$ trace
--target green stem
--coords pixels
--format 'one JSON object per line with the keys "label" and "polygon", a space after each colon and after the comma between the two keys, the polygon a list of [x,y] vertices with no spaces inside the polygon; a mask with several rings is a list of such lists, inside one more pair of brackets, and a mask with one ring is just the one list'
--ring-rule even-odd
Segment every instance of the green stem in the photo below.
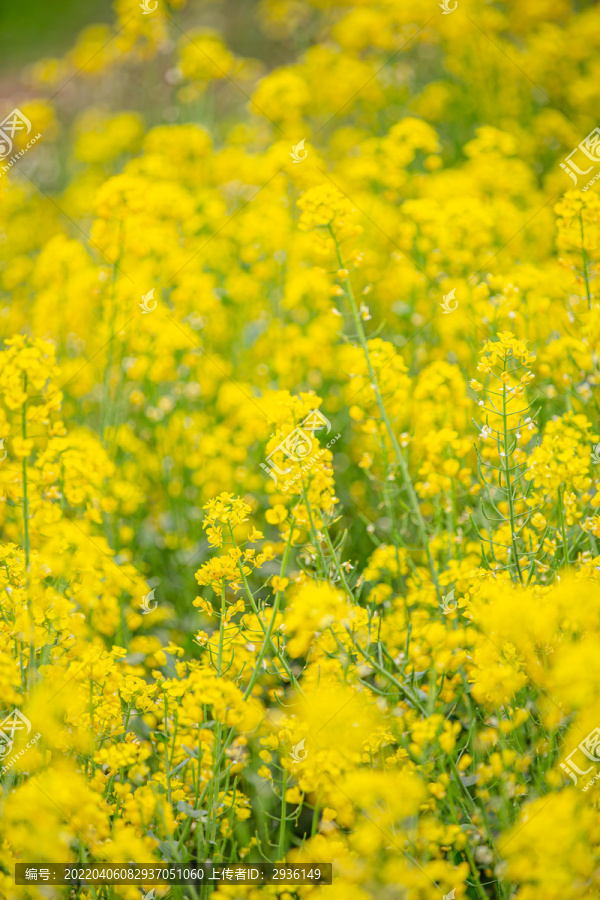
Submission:
{"label": "green stem", "polygon": [[[263,621],[259,610],[242,565],[238,558],[238,566],[243,583],[254,613],[265,637],[266,642],[270,645],[273,653],[280,662],[290,681],[296,689],[300,689],[297,681],[287,661],[275,644],[273,640],[272,635],[267,637],[268,630]],[[233,530],[230,524],[229,529],[233,545],[237,550],[237,545],[233,534]]]}
{"label": "green stem", "polygon": [[224,638],[224,626],[226,610],[225,588],[222,584],[221,593],[221,611],[219,635],[219,640],[217,660],[217,673],[218,677],[221,677],[222,665],[222,657]]}
{"label": "green stem", "polygon": [[281,813],[278,852],[278,860],[283,862],[285,854],[285,849],[286,826],[287,822],[286,815],[286,802],[285,798],[287,787],[287,780],[288,774],[286,769],[283,770],[282,785]]}
{"label": "green stem", "polygon": [[[480,900],[488,900],[488,897],[481,883],[477,866],[470,848],[467,843],[464,848],[465,855],[467,856],[472,876],[475,882],[474,886]],[[448,801],[455,822],[460,828],[460,821],[454,805],[449,794],[448,797]]]}
{"label": "green stem", "polygon": [[[513,550],[518,577],[521,584],[524,583],[520,565],[516,535],[516,523],[512,491],[513,487],[510,476],[509,453],[508,441],[509,442],[507,419],[507,402],[506,397],[507,391],[506,384],[503,384],[503,393],[502,398],[503,406],[502,410],[503,426],[504,466],[506,482],[506,491],[509,508],[509,513],[511,533],[511,545]],[[504,371],[506,371],[506,359],[504,365]]]}
{"label": "green stem", "polygon": [[352,591],[347,581],[345,573],[342,568],[341,560],[339,560],[332,543],[327,527],[324,524],[323,531],[330,553],[335,564],[337,573],[343,584],[349,596],[353,597]]}
{"label": "green stem", "polygon": [[[438,599],[441,599],[440,587],[429,543],[426,525],[412,481],[405,456],[395,434],[381,395],[375,371],[371,362],[367,339],[357,306],[349,276],[345,280],[345,291],[350,307],[356,332],[365,356],[369,376],[370,384],[375,395],[380,415],[390,439],[399,465],[402,472],[403,479],[416,520],[422,543],[427,556],[430,572],[436,591]],[[329,226],[330,233],[335,243],[336,252],[340,268],[345,269],[345,265],[333,229]]]}
{"label": "green stem", "polygon": [[[30,561],[30,548],[28,518],[28,501],[27,478],[27,459],[24,455],[22,462],[23,486],[23,509],[24,531],[24,546],[26,567],[29,571]],[[23,440],[27,439],[26,401],[22,406],[22,430]],[[25,393],[27,390],[27,375],[25,374],[24,378],[25,382],[24,387]]]}
{"label": "green stem", "polygon": [[327,565],[321,546],[321,542],[318,536],[318,533],[313,521],[312,510],[308,498],[304,478],[300,482],[302,491],[302,495],[309,522],[309,529],[311,534],[311,538],[315,549],[315,554],[318,558],[321,566],[319,574],[322,578],[326,578],[328,570]]}
{"label": "green stem", "polygon": [[[25,455],[22,460],[23,494],[24,549],[27,580],[27,608],[30,628],[29,645],[29,661],[27,677],[29,690],[31,690],[34,681],[36,670],[35,641],[35,633],[34,620],[29,589],[30,551],[28,499],[28,486],[27,459]],[[27,400],[22,404],[22,432],[23,440],[27,440],[27,418],[26,414]],[[24,372],[24,393],[27,394],[27,374]]]}
{"label": "green stem", "polygon": [[583,267],[583,272],[586,290],[588,305],[588,309],[591,309],[591,294],[589,280],[587,260],[587,253],[584,246],[584,233],[582,215],[580,209],[579,215],[581,239],[581,244]]}
{"label": "green stem", "polygon": [[569,552],[566,529],[566,524],[564,512],[564,485],[559,490],[558,494],[559,506],[559,514],[561,529],[563,544],[563,556],[565,565],[569,566],[570,562],[569,557]]}
{"label": "green stem", "polygon": [[346,630],[354,646],[367,661],[379,674],[388,679],[421,713],[425,715],[425,709],[417,698],[400,682],[389,672],[372,658],[357,642],[350,631],[347,628]]}

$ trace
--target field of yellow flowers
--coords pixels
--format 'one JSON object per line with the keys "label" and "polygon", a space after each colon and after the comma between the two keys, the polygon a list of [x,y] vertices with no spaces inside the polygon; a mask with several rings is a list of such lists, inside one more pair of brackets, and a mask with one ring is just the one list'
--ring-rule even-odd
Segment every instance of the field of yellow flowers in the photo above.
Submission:
{"label": "field of yellow flowers", "polygon": [[[0,896],[4,898],[372,900],[570,900],[600,897],[600,183],[600,6],[584,0],[226,0],[114,0],[113,23],[89,26],[66,54],[31,64],[0,109]],[[333,883],[203,884],[15,884],[18,863],[95,865],[285,863],[286,870],[332,863]]]}

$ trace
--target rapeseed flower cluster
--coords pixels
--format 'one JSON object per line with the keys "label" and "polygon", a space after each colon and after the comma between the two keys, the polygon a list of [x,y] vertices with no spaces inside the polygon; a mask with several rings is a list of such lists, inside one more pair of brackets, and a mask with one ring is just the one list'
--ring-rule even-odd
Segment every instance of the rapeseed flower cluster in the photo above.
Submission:
{"label": "rapeseed flower cluster", "polygon": [[[18,107],[43,137],[0,180],[0,899],[72,897],[133,900],[153,885],[65,886],[14,883],[14,864],[24,863],[333,863],[333,884],[154,886],[156,897],[339,899],[575,900],[600,896],[600,656],[600,298],[600,205],[594,185],[583,191],[558,164],[585,141],[577,166],[594,164],[600,7],[565,0],[445,4],[381,0],[355,5],[327,0],[267,0],[238,8],[238,26],[199,0],[114,0],[115,22],[87,27],[64,57],[40,60],[25,72],[29,99]],[[144,87],[122,100],[128,78]],[[250,56],[245,31],[257,37]]]}

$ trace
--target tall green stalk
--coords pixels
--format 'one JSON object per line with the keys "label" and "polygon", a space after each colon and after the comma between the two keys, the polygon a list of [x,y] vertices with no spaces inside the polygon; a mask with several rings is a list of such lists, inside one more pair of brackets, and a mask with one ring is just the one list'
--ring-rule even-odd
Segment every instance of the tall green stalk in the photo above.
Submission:
{"label": "tall green stalk", "polygon": [[[349,304],[355,329],[366,360],[370,383],[375,395],[378,408],[383,422],[392,444],[397,461],[402,473],[403,479],[417,524],[422,544],[426,554],[432,579],[438,598],[442,598],[437,573],[429,544],[427,528],[411,478],[407,461],[394,431],[382,398],[377,377],[371,361],[367,339],[354,295],[349,275],[344,278],[345,293]],[[345,264],[336,237],[330,225],[329,230],[335,243],[336,252],[340,268],[346,270]]]}

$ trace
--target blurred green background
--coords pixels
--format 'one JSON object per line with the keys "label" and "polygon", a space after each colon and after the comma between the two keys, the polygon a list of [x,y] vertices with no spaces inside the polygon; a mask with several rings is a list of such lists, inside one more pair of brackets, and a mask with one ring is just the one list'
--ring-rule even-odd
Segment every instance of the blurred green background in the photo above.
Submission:
{"label": "blurred green background", "polygon": [[0,76],[5,78],[13,74],[18,75],[21,67],[48,55],[61,55],[69,48],[81,28],[94,22],[111,22],[114,18],[110,0],[0,0]]}
{"label": "blurred green background", "polygon": [[[11,84],[18,79],[22,68],[47,56],[63,56],[72,46],[81,29],[87,25],[99,22],[114,23],[116,17],[110,0],[0,0],[0,80]],[[203,24],[222,32],[233,50],[240,55],[257,57],[273,65],[283,65],[288,61],[291,51],[285,40],[272,40],[260,29],[256,12],[259,0],[219,0],[202,8],[200,18]],[[189,2],[181,17],[182,24],[190,26],[199,19],[193,3]],[[299,33],[291,39],[296,49],[309,43],[305,35]]]}

